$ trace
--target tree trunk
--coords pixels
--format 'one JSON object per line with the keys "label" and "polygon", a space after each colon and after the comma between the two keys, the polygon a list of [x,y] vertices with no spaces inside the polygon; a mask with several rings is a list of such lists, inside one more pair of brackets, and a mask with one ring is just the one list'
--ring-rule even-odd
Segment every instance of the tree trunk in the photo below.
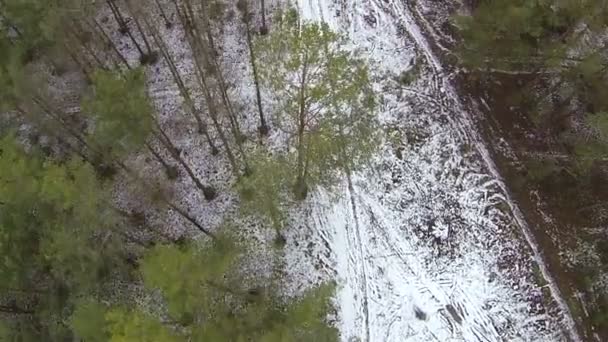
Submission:
{"label": "tree trunk", "polygon": [[84,146],[88,148],[93,152],[93,149],[87,141],[72,127],[58,114],[53,111],[50,105],[49,105],[41,98],[34,95],[30,98],[37,106],[41,108],[44,113],[59,124],[67,132],[77,140]]}
{"label": "tree trunk", "polygon": [[[235,172],[239,173],[238,165],[227,140],[219,123],[217,107],[216,108],[209,84],[200,64],[212,65],[214,69],[216,78],[218,82],[218,87],[224,107],[228,115],[232,132],[237,144],[237,148],[243,159],[244,165],[244,175],[249,174],[249,167],[246,155],[242,147],[243,134],[242,134],[227,91],[227,86],[212,43],[211,29],[206,11],[202,12],[204,29],[201,29],[194,20],[194,12],[189,2],[186,0],[186,8],[183,14],[190,17],[189,22],[193,23],[191,30],[191,47],[193,51],[197,65],[201,87],[204,91],[209,113],[221,139],[227,151],[228,157]],[[201,31],[205,31],[208,39],[204,40]],[[203,62],[197,61],[202,56]]]}
{"label": "tree trunk", "polygon": [[201,225],[191,216],[182,209],[178,207],[174,204],[168,201],[167,200],[167,205],[172,209],[177,212],[187,220],[190,222],[202,232],[208,236],[215,240],[216,236]]}
{"label": "tree trunk", "polygon": [[126,32],[135,46],[138,51],[140,55],[140,61],[143,60],[145,60],[145,53],[133,35],[130,29],[129,30],[128,27]]}
{"label": "tree trunk", "polygon": [[[127,69],[131,70],[131,68],[128,62],[109,36],[107,34],[104,30],[102,26],[99,24],[95,18],[93,18],[93,21],[94,25],[92,28],[96,30],[109,47],[111,47],[114,52],[116,55],[127,68]],[[90,23],[88,25],[92,26]]]}
{"label": "tree trunk", "polygon": [[154,40],[167,63],[174,79],[189,110],[196,120],[198,128],[198,132],[204,134],[213,155],[217,154],[218,150],[214,144],[210,136],[206,125],[199,114],[194,105],[194,103],[187,88],[184,83],[176,66],[164,42],[154,27],[144,18],[144,23],[150,31]]}
{"label": "tree trunk", "polygon": [[304,137],[306,122],[306,83],[308,67],[308,57],[306,53],[303,61],[302,72],[300,83],[299,109],[298,118],[298,128],[297,135],[298,139],[297,154],[297,176],[294,190],[296,198],[302,200],[306,198],[307,194],[307,183],[304,165],[304,158],[306,153]]}
{"label": "tree trunk", "polygon": [[[239,172],[237,163],[231,148],[222,128],[218,118],[216,105],[208,84],[202,64],[206,62],[204,41],[200,35],[200,30],[198,30],[196,24],[189,27],[185,27],[186,34],[194,57],[197,74],[197,80],[205,96],[205,100],[209,115],[221,141],[225,149],[230,163],[235,173]],[[186,1],[187,8],[182,11],[176,3],[176,9],[185,24],[193,21],[193,11],[188,2]],[[190,12],[189,16],[186,12]],[[201,62],[201,56],[203,60]]]}
{"label": "tree trunk", "polygon": [[208,91],[206,91],[205,94],[207,104],[209,111],[210,116],[219,137],[223,144],[227,154],[230,163],[232,167],[234,172],[238,174],[239,171],[237,163],[233,153],[224,134],[223,130],[218,120],[215,105],[213,104],[213,100],[210,95]]}
{"label": "tree trunk", "polygon": [[[40,130],[50,135],[55,137],[59,143],[65,146],[74,153],[80,156],[84,160],[93,165],[94,164],[91,158],[84,152],[83,148],[79,148],[72,146],[58,130],[46,127],[42,122],[38,123],[36,122],[32,124]],[[22,116],[27,117],[28,115],[26,111],[19,105],[16,105],[16,109]],[[52,118],[53,121],[57,121],[62,127],[69,135],[73,135],[72,131],[65,127],[63,127],[64,124],[53,117]],[[37,121],[39,120],[33,119],[31,121]],[[76,140],[80,141],[79,139]]]}
{"label": "tree trunk", "polygon": [[107,68],[104,64],[104,62],[100,60],[98,56],[96,54],[84,40],[79,32],[76,32],[76,29],[80,29],[82,28],[76,26],[76,22],[73,22],[73,23],[68,30],[75,39],[79,42],[82,47],[91,58],[97,63],[98,67],[104,70],[107,70]]}
{"label": "tree trunk", "polygon": [[19,307],[15,304],[10,304],[12,305],[0,305],[0,312],[1,312],[9,314],[26,314],[24,315],[34,314],[34,310],[28,309],[26,309]]}
{"label": "tree trunk", "polygon": [[[191,20],[194,24],[194,28],[198,31],[199,42],[201,46],[201,51],[207,63],[208,64],[213,66],[214,70],[214,74],[217,81],[223,104],[227,112],[231,127],[231,130],[235,138],[236,142],[240,145],[243,139],[238,120],[234,110],[228,93],[227,84],[223,75],[223,71],[217,57],[218,53],[213,40],[212,29],[207,11],[204,7],[201,13],[202,17],[202,28],[195,24],[196,22],[192,8],[188,5],[188,10]],[[207,38],[207,44],[205,44],[205,40],[200,38],[200,31],[204,32]]]}
{"label": "tree trunk", "polygon": [[[144,52],[142,48],[133,35],[120,11],[118,7],[113,0],[106,0],[111,9],[114,16],[116,20],[119,25],[119,31],[123,34],[127,34],[135,46],[138,51],[140,55],[140,60],[145,60],[146,53]],[[143,32],[142,35],[143,37]]]}
{"label": "tree trunk", "polygon": [[261,10],[262,25],[260,29],[260,33],[261,35],[265,35],[268,33],[268,29],[266,25],[266,17],[265,0],[260,0]]}
{"label": "tree trunk", "polygon": [[[172,209],[178,213],[186,219],[201,231],[210,237],[216,239],[215,235],[207,230],[192,217],[164,196],[162,193],[159,199]],[[118,162],[118,164],[129,176],[133,178],[137,181],[142,183],[147,189],[152,187],[139,177],[134,171],[129,168],[122,162]]]}
{"label": "tree trunk", "polygon": [[209,201],[214,199],[216,196],[216,191],[211,187],[203,184],[195,174],[190,167],[181,156],[180,152],[175,146],[170,139],[162,129],[158,123],[156,122],[157,129],[161,135],[157,137],[159,140],[168,151],[173,158],[184,168],[192,180],[195,184],[203,193],[205,199]]}
{"label": "tree trunk", "polygon": [[137,13],[133,12],[132,11],[133,20],[143,40],[147,50],[147,54],[150,55],[153,53],[151,46],[141,25],[138,18],[137,17]]}
{"label": "tree trunk", "polygon": [[146,141],[146,146],[151,153],[155,158],[163,167],[168,178],[173,180],[173,179],[177,179],[178,175],[177,169],[173,166],[167,163],[157,151],[147,142]]}
{"label": "tree trunk", "polygon": [[110,8],[113,15],[115,19],[119,26],[119,32],[123,34],[123,35],[127,33],[129,31],[128,26],[126,22],[119,9],[115,3],[115,0],[106,0],[106,2]]}
{"label": "tree trunk", "polygon": [[139,19],[139,15],[142,15],[144,19],[147,14],[138,12],[139,8],[134,8],[131,2],[133,0],[126,0],[125,2],[132,16],[133,20],[146,47],[147,52],[141,55],[140,62],[142,65],[149,64],[155,64],[158,59],[157,53],[153,51],[151,46],[146,36],[146,32],[144,31],[142,27]]}
{"label": "tree trunk", "polygon": [[263,111],[263,108],[259,83],[259,79],[256,62],[251,33],[249,19],[245,17],[246,33],[247,43],[249,51],[251,65],[256,93],[257,106],[260,119],[260,125],[258,128],[258,130],[262,136],[266,136],[269,132],[269,127],[267,126]]}
{"label": "tree trunk", "polygon": [[88,82],[92,82],[92,66],[85,62],[81,62],[76,56],[70,47],[64,42],[64,47],[66,52],[70,58],[78,67],[82,72]]}

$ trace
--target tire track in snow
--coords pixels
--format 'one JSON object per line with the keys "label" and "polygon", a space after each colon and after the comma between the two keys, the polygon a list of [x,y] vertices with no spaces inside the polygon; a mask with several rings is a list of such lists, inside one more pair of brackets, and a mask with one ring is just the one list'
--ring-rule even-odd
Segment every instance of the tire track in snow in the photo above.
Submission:
{"label": "tire track in snow", "polygon": [[[479,337],[479,341],[501,341],[500,337],[487,314],[478,309],[468,297],[467,293],[461,290],[454,279],[440,277],[434,281],[428,279],[420,267],[415,255],[403,251],[403,245],[409,250],[415,250],[416,248],[398,235],[390,234],[395,229],[389,229],[391,222],[380,222],[380,218],[388,216],[384,209],[373,199],[360,198],[361,203],[371,221],[369,226],[380,233],[386,246],[401,260],[403,265],[407,267],[413,276],[409,279],[403,278],[408,281],[414,280],[413,286],[419,294],[428,296],[431,301],[436,304],[445,324],[453,332],[462,328]],[[456,307],[462,308],[459,313],[453,309],[447,309]],[[471,317],[471,324],[467,324],[467,317]],[[468,313],[467,308],[472,311]]]}
{"label": "tire track in snow", "polygon": [[[449,115],[455,109],[463,111],[441,65],[434,55],[404,3],[392,1],[349,2],[338,20],[333,17],[327,0],[302,0],[298,5],[304,19],[323,20],[331,27],[348,31],[359,44],[371,44],[374,52],[378,49],[385,66],[390,66],[397,74],[405,56],[397,54],[382,54],[382,48],[395,43],[383,32],[366,32],[365,6],[373,7],[378,25],[390,25],[398,21],[404,22],[406,29],[433,70],[426,90],[431,90],[429,97],[438,99],[436,114],[448,121],[446,126],[430,113],[425,112],[421,122],[431,121],[431,132],[421,152],[412,152],[403,158],[412,164],[404,163],[396,173],[415,179],[389,194],[381,188],[389,183],[372,177],[384,175],[367,175],[368,179],[358,176],[347,192],[351,199],[332,203],[324,194],[316,198],[327,207],[316,209],[313,215],[319,229],[333,232],[332,248],[337,259],[337,270],[341,289],[338,295],[341,312],[343,339],[365,337],[367,341],[479,341],[528,340],[545,341],[562,340],[558,329],[548,324],[556,333],[523,326],[516,328],[509,322],[520,320],[527,312],[525,299],[514,298],[520,294],[500,281],[488,280],[488,274],[497,260],[490,250],[475,250],[489,248],[481,242],[468,246],[466,239],[490,236],[500,228],[485,214],[494,201],[504,198],[509,200],[503,184],[495,174],[485,174],[461,158],[458,143],[472,141],[486,163],[486,157],[471,137],[471,126],[462,124],[462,118]],[[426,225],[424,211],[428,217],[439,220],[448,234],[457,234],[463,241],[456,241],[463,254],[451,259],[434,255],[433,246],[429,246],[415,234]],[[453,228],[448,215],[452,201],[464,208],[456,209],[455,218],[460,218],[465,222]],[[403,208],[398,208],[404,195],[411,202]],[[440,175],[458,170],[458,176]],[[441,160],[444,152],[449,158]],[[550,318],[532,317],[539,320]],[[497,193],[496,185],[502,193]]]}
{"label": "tire track in snow", "polygon": [[[358,215],[356,202],[355,198],[356,194],[353,186],[351,173],[348,170],[346,173],[348,190],[354,223],[354,226],[357,243],[357,249],[360,253],[361,260],[365,259],[363,252],[363,246],[360,232],[361,230]],[[362,282],[363,296],[363,309],[365,316],[365,324],[364,329],[366,337],[366,342],[370,342],[369,309],[369,300],[367,278],[367,272],[365,266],[365,261],[361,265],[362,274],[361,276]]]}
{"label": "tire track in snow", "polygon": [[[499,180],[500,186],[506,198],[506,202],[509,206],[519,227],[521,228],[528,243],[532,250],[543,277],[547,282],[552,296],[557,303],[564,314],[565,323],[568,325],[570,336],[574,341],[582,341],[578,331],[571,312],[553,277],[548,270],[541,252],[529,227],[520,209],[510,196],[510,194],[491,156],[484,143],[472,123],[473,121],[469,112],[472,108],[465,109],[460,101],[456,91],[447,78],[443,77],[442,81],[443,85],[443,89],[447,90],[446,96],[450,97],[453,103],[457,105],[457,112],[461,115],[460,126],[462,126],[464,132],[469,132],[466,136],[475,143],[477,149],[481,155],[492,176]],[[404,11],[404,19],[408,27],[408,31],[413,33],[414,38],[418,44],[425,52],[425,54],[437,73],[440,74],[444,71],[437,56],[433,53],[431,48],[411,14],[415,11],[416,15],[425,25],[429,34],[433,35],[435,40],[439,42],[439,38],[435,36],[434,30],[429,29],[430,25],[412,2],[411,0],[403,0],[408,11]]]}

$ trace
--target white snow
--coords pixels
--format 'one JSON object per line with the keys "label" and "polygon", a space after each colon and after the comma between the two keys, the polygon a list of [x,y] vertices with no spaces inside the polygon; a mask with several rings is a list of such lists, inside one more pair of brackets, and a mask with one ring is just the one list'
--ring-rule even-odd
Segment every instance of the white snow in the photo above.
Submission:
{"label": "white snow", "polygon": [[[342,341],[384,342],[423,341],[548,341],[579,340],[566,305],[545,267],[537,247],[516,205],[512,202],[487,150],[476,133],[468,110],[460,102],[439,60],[432,52],[414,13],[416,6],[403,0],[357,0],[333,3],[329,0],[299,0],[296,4],[305,20],[321,20],[349,36],[351,46],[360,57],[368,59],[375,88],[382,98],[378,113],[388,137],[368,171],[353,175],[351,188],[345,179],[334,194],[320,188],[290,213],[283,263],[288,294],[296,294],[315,284],[334,278],[339,285],[336,301]],[[163,61],[148,69],[150,89],[162,123],[201,179],[218,187],[221,196],[207,203],[185,174],[175,184],[167,184],[177,204],[188,210],[200,222],[213,229],[225,219],[238,213],[238,198],[232,189],[234,183],[226,160],[220,156],[211,156],[202,137],[195,132],[194,119],[185,114],[181,98]],[[256,118],[252,83],[243,40],[239,39],[237,19],[226,26],[223,63],[232,72],[225,77],[235,86],[231,91],[243,113],[243,126],[251,138],[255,136]],[[256,218],[235,219],[237,227],[256,242],[256,260],[266,260],[260,268],[269,267],[273,232]],[[188,85],[196,89],[191,55],[180,28],[161,31]],[[156,216],[154,209],[147,213],[172,228],[171,235],[200,234],[171,211]],[[398,83],[398,74],[411,68],[416,60],[423,63],[419,79],[407,86]],[[162,179],[160,168],[142,155],[130,162],[142,167],[144,174]],[[119,184],[121,201],[137,203],[139,195]],[[133,48],[123,44],[121,49],[135,65],[137,55]],[[271,145],[281,140],[280,132],[274,131],[265,143]],[[113,30],[112,39],[129,42]],[[202,97],[195,91],[197,102]],[[272,103],[265,103],[269,112]],[[167,11],[173,13],[168,2]]]}
{"label": "white snow", "polygon": [[[409,140],[403,137],[403,161],[396,157],[388,143],[371,170],[356,176],[352,193],[344,186],[344,197],[333,203],[323,191],[312,201],[325,204],[314,207],[312,214],[317,230],[329,238],[341,287],[336,301],[340,305],[342,340],[381,341],[559,341],[567,339],[579,340],[567,306],[545,267],[537,247],[517,206],[512,202],[488,153],[443,71],[440,61],[433,53],[410,11],[413,6],[394,1],[374,1],[333,4],[326,0],[302,0],[297,3],[302,16],[308,20],[321,20],[349,35],[354,49],[359,49],[361,57],[369,57],[377,88],[385,95],[381,116],[386,126],[423,137]],[[420,80],[405,94],[389,77],[406,70],[416,54],[423,54],[427,67]],[[551,296],[543,296],[538,277],[544,278]],[[407,35],[400,34],[400,27],[405,27]]]}

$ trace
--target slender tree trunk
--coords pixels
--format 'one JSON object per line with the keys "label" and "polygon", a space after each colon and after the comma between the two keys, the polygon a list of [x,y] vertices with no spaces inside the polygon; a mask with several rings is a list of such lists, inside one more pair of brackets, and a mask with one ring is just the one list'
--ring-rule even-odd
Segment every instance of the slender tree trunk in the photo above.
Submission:
{"label": "slender tree trunk", "polygon": [[232,296],[240,297],[246,301],[254,301],[264,294],[260,292],[256,289],[247,290],[239,289],[234,289],[218,282],[212,281],[205,281],[206,285],[219,291],[223,292]]}
{"label": "slender tree trunk", "polygon": [[[136,238],[131,235],[125,230],[119,227],[110,230],[117,234],[124,238],[125,241],[131,242],[136,244],[142,247],[147,248],[151,247],[151,243],[142,241]],[[126,211],[116,207],[110,204],[110,208],[119,215],[126,221],[134,225],[141,219],[132,213]],[[137,224],[141,226],[145,226],[145,221],[144,224]]]}
{"label": "slender tree trunk", "polygon": [[159,124],[156,122],[157,129],[161,136],[156,136],[159,140],[168,151],[173,158],[184,168],[192,180],[195,184],[203,193],[205,199],[209,201],[215,198],[217,192],[211,187],[203,184],[190,167],[181,156],[180,152],[175,146]]}
{"label": "slender tree trunk", "polygon": [[249,19],[247,18],[245,19],[247,44],[248,46],[254,82],[256,93],[256,99],[258,111],[260,119],[260,126],[257,128],[261,135],[266,136],[269,131],[264,115],[259,82],[259,77],[258,75],[256,62],[251,33]]}
{"label": "slender tree trunk", "polygon": [[[146,57],[146,54],[138,42],[129,28],[125,20],[118,7],[113,0],[106,0],[111,9],[114,16],[116,20],[119,25],[119,31],[123,34],[127,34],[140,54],[140,60],[145,61]],[[128,0],[127,3],[128,5]],[[143,32],[142,35],[143,37]]]}
{"label": "slender tree trunk", "polygon": [[138,9],[133,7],[131,3],[132,0],[126,0],[125,2],[132,16],[134,22],[146,47],[147,51],[146,55],[149,60],[147,61],[150,65],[154,62],[153,57],[154,53],[150,44],[142,27],[138,17],[141,14],[137,11]]}
{"label": "slender tree trunk", "polygon": [[[200,36],[200,32],[195,25],[190,26],[186,26],[185,29],[189,44],[190,44],[194,59],[197,72],[197,80],[204,94],[209,115],[221,141],[225,149],[230,163],[234,171],[238,173],[238,165],[230,146],[219,121],[217,113],[217,109],[206,78],[202,65],[206,60],[204,57],[204,51],[203,41]],[[187,23],[193,20],[193,12],[191,7],[187,7],[185,10],[181,10],[175,1],[176,9],[182,20],[182,22]],[[185,13],[190,11],[190,17]],[[185,5],[189,5],[187,1]],[[203,61],[201,61],[201,57],[203,57]]]}
{"label": "slender tree trunk", "polygon": [[79,149],[73,146],[60,135],[55,132],[51,132],[50,135],[55,136],[59,143],[65,146],[74,153],[78,155],[85,161],[92,165],[93,165],[93,160],[87,155],[86,154],[82,149]]}
{"label": "slender tree trunk", "polygon": [[106,2],[111,10],[112,13],[115,19],[119,26],[119,32],[123,34],[123,35],[127,33],[129,31],[128,26],[126,22],[119,9],[115,3],[115,0],[106,0]]}
{"label": "slender tree trunk", "polygon": [[186,104],[187,107],[196,120],[198,128],[198,132],[204,134],[213,154],[217,154],[218,150],[214,144],[210,136],[206,125],[195,107],[189,91],[185,85],[175,64],[164,42],[154,27],[144,18],[144,22],[152,34],[152,36],[160,51],[167,63],[174,79]]}
{"label": "slender tree trunk", "polygon": [[107,45],[112,48],[112,49],[116,55],[127,68],[127,69],[131,70],[132,69],[129,64],[127,60],[117,47],[112,40],[107,34],[103,28],[97,21],[94,17],[93,20],[94,25],[88,24],[94,29],[98,32]]}
{"label": "slender tree trunk", "polygon": [[239,171],[238,165],[227,140],[218,119],[217,114],[213,100],[208,91],[205,91],[206,102],[209,109],[209,113],[212,121],[217,132],[219,137],[223,144],[230,163],[234,171],[237,175]]}
{"label": "slender tree trunk", "polygon": [[266,15],[265,0],[260,0],[261,11],[262,25],[260,29],[260,34],[265,35],[268,33],[268,29],[266,23]]}
{"label": "slender tree trunk", "polygon": [[[194,23],[194,29],[199,32],[197,36],[201,37],[200,31],[204,32],[207,38],[207,42],[203,39],[199,39],[202,53],[208,65],[212,65],[214,69],[214,75],[217,81],[223,104],[226,110],[230,123],[232,132],[235,138],[236,142],[240,145],[243,139],[243,135],[241,132],[239,123],[228,94],[227,83],[224,77],[222,68],[218,59],[218,52],[215,46],[213,39],[212,29],[207,11],[207,10],[204,6],[201,13],[202,17],[202,28],[197,25],[195,20],[194,13],[190,5],[188,7],[188,12],[192,22]],[[187,0],[186,4],[190,4]]]}
{"label": "slender tree trunk", "polygon": [[[199,223],[190,215],[172,202],[165,196],[161,193],[160,199],[162,202],[182,216],[196,227],[201,231],[213,239],[217,239],[215,235],[206,229]],[[141,183],[144,187],[148,189],[154,187],[149,185],[131,169],[121,162],[117,162],[118,165],[132,178]]]}
{"label": "slender tree trunk", "polygon": [[80,44],[84,49],[89,56],[97,63],[98,67],[104,70],[107,70],[107,68],[104,64],[104,62],[100,60],[98,56],[96,54],[85,41],[79,33],[75,31],[76,29],[75,23],[72,24],[68,30],[71,34]]}
{"label": "slender tree trunk", "polygon": [[133,35],[130,29],[127,28],[127,33],[133,43],[138,51],[140,55],[140,60],[144,60],[146,55],[145,53]]}
{"label": "slender tree trunk", "polygon": [[145,248],[149,248],[153,246],[153,242],[150,241],[146,242],[140,240],[128,234],[127,231],[116,229],[118,230],[114,230],[114,232],[121,236],[126,242],[130,242],[140,246],[141,247]]}
{"label": "slender tree trunk", "polygon": [[[108,162],[112,162],[112,157],[105,151],[98,149],[95,145],[90,143],[62,118],[61,115],[57,114],[45,100],[36,95],[32,95],[31,99],[37,106],[41,108],[44,113],[52,119],[59,123],[62,128],[72,136],[92,153],[91,164],[96,167],[104,167]],[[101,161],[94,161],[99,157]]]}
{"label": "slender tree trunk", "polygon": [[0,290],[5,291],[8,293],[10,292],[28,296],[43,295],[48,295],[48,292],[41,290],[33,288],[23,289],[16,288],[4,286],[2,286],[1,288],[0,286]]}
{"label": "slender tree trunk", "polygon": [[[51,136],[54,136],[57,140],[63,146],[65,146],[74,153],[80,156],[84,160],[93,165],[94,164],[91,158],[86,154],[82,148],[75,147],[69,142],[65,138],[58,130],[46,127],[42,122],[39,123],[35,122],[34,124],[37,128]],[[62,128],[65,131],[70,135],[73,136],[74,134],[71,129],[64,127],[64,123],[58,121],[55,117],[51,117],[52,120],[57,122]],[[28,117],[27,111],[17,104],[16,109],[23,117]],[[39,120],[33,119],[31,121],[37,121]],[[47,116],[51,116],[48,113]],[[76,140],[80,141],[79,139]]]}
{"label": "slender tree trunk", "polygon": [[89,64],[85,62],[81,62],[76,56],[72,50],[68,45],[64,43],[64,46],[65,50],[70,58],[78,67],[81,70],[85,77],[88,82],[92,82],[92,72],[91,70],[93,69]]}
{"label": "slender tree trunk", "polygon": [[168,201],[167,200],[167,205],[172,209],[177,212],[196,227],[202,232],[208,236],[215,240],[216,236],[200,224],[190,215],[182,209],[178,207],[174,204]]}
{"label": "slender tree trunk", "polygon": [[226,151],[227,156],[232,167],[234,172],[238,172],[238,166],[232,150],[226,137],[223,129],[219,121],[217,112],[217,108],[215,104],[215,100],[211,94],[208,86],[203,72],[200,68],[200,64],[196,62],[198,71],[198,78],[202,89],[204,94],[205,100],[209,115],[215,128],[220,140]]}
{"label": "slender tree trunk", "polygon": [[[237,148],[242,156],[245,166],[245,175],[249,174],[249,167],[246,156],[242,147],[242,135],[226,90],[226,86],[215,53],[212,49],[202,37],[200,28],[194,20],[194,12],[189,2],[185,1],[186,9],[181,11],[177,8],[179,14],[190,19],[183,21],[192,23],[190,29],[186,28],[186,32],[189,32],[189,41],[196,63],[199,83],[204,93],[210,117],[226,150],[230,162],[235,173],[239,173],[239,167],[219,121],[217,106],[215,104],[208,81],[200,64],[209,64],[210,58],[219,82],[219,90],[221,94],[222,101],[227,111],[231,126],[231,129],[237,143]],[[203,21],[208,23],[208,19],[204,10],[203,13]],[[207,34],[210,35],[210,27],[207,25]],[[202,61],[199,60],[202,56]]]}
{"label": "slender tree trunk", "polygon": [[144,20],[146,15],[147,14],[139,12],[142,8],[135,8],[131,2],[133,0],[126,0],[125,3],[130,12],[136,27],[146,47],[147,52],[143,55],[142,55],[140,60],[141,64],[152,64],[156,63],[158,59],[158,55],[156,52],[152,51],[152,47],[146,36],[146,33],[143,29],[139,20],[139,16],[143,15]]}
{"label": "slender tree trunk", "polygon": [[[199,83],[203,91],[208,112],[220,140],[225,149],[227,156],[232,167],[234,172],[238,172],[238,166],[235,158],[231,148],[222,128],[218,118],[217,109],[214,98],[211,94],[204,74],[200,67],[200,63],[196,62]],[[198,61],[198,54],[194,45],[191,46],[195,55],[195,60]]]}
{"label": "slender tree trunk", "polygon": [[[219,89],[224,107],[226,110],[230,125],[231,130],[236,142],[237,148],[243,160],[244,166],[244,175],[248,175],[250,171],[247,155],[245,153],[242,145],[244,138],[244,136],[241,131],[238,119],[228,93],[228,87],[223,74],[223,70],[217,58],[218,54],[213,44],[212,36],[212,32],[209,19],[205,10],[203,13],[203,20],[204,28],[207,33],[209,45],[208,46],[202,45],[203,55],[207,59],[211,59],[215,71],[215,75],[219,85]],[[204,45],[204,40],[200,42]]]}
{"label": "slender tree trunk", "polygon": [[43,99],[34,95],[31,98],[36,105],[41,108],[44,113],[59,124],[67,132],[77,140],[84,146],[91,150],[93,150],[89,143],[72,127],[58,114],[54,112],[51,108],[51,106],[46,103]]}
{"label": "slender tree trunk", "polygon": [[[212,32],[211,25],[209,18],[207,14],[209,1],[201,0],[201,6],[202,22],[204,29],[202,30],[206,35],[208,42],[211,51],[215,53],[217,52]],[[195,18],[192,14],[190,0],[184,0],[190,9],[190,13],[193,21],[193,23]]]}
{"label": "slender tree trunk", "polygon": [[227,84],[223,76],[221,67],[218,62],[216,58],[212,57],[213,58],[214,66],[217,71],[216,72],[217,79],[219,83],[219,89],[221,94],[222,102],[226,110],[230,123],[231,130],[237,144],[240,145],[242,144],[244,136],[241,131],[239,122],[232,105],[230,98],[228,94]]}
{"label": "slender tree trunk", "polygon": [[296,198],[303,200],[307,195],[307,188],[306,175],[304,165],[304,158],[306,153],[304,137],[306,122],[306,87],[308,63],[308,56],[305,55],[300,83],[299,109],[298,118],[298,129],[297,134],[298,138],[297,157],[297,177],[295,185],[295,189]]}
{"label": "slender tree trunk", "polygon": [[146,146],[151,153],[155,158],[163,167],[168,178],[171,179],[176,179],[178,176],[177,169],[173,166],[166,162],[158,152],[147,142],[146,141]]}

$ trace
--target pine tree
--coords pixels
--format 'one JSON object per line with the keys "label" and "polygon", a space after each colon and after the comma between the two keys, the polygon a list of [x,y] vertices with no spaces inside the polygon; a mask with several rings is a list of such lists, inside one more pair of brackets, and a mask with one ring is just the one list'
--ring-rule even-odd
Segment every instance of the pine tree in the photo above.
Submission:
{"label": "pine tree", "polygon": [[169,317],[165,321],[181,326],[182,340],[199,341],[240,341],[245,339],[256,341],[338,341],[337,330],[327,325],[325,319],[330,306],[330,297],[333,292],[333,286],[328,285],[310,291],[298,300],[286,303],[279,299],[275,294],[274,285],[247,287],[242,269],[239,265],[246,252],[228,235],[224,234],[215,240],[206,242],[203,246],[189,245],[179,248],[175,246],[157,246],[145,256],[142,266],[142,273],[145,285],[152,290],[159,289],[166,301]]}
{"label": "pine tree", "polygon": [[[547,130],[550,135],[572,136],[582,133],[566,127],[567,132],[556,123],[566,122],[573,117],[590,115],[594,117],[608,110],[608,101],[603,93],[608,81],[605,76],[608,65],[606,54],[608,46],[595,40],[602,35],[606,26],[608,9],[603,0],[565,1],[555,2],[538,0],[528,1],[515,1],[498,0],[478,2],[468,16],[459,16],[454,19],[464,40],[457,50],[461,63],[472,70],[529,74],[539,76],[543,74],[552,77],[552,86],[539,86],[533,83],[534,93],[539,95],[534,99],[537,114],[534,118],[540,129]],[[574,140],[578,151],[598,149],[593,140],[585,139],[584,135],[563,141],[569,144]],[[576,154],[590,157],[593,153],[582,152]],[[586,140],[591,144],[586,147],[580,145]],[[535,77],[532,82],[538,81],[540,77]],[[573,108],[572,104],[577,104],[577,108]]]}
{"label": "pine tree", "polygon": [[105,319],[107,312],[107,308],[101,304],[89,298],[81,298],[76,302],[74,311],[70,318],[70,326],[76,337],[87,342],[105,342],[109,340],[109,334],[107,330],[107,325]]}
{"label": "pine tree", "polygon": [[338,341],[338,330],[327,324],[326,319],[331,303],[334,286],[330,284],[311,289],[298,299],[285,301],[276,295],[276,284],[269,284],[258,278],[247,287],[246,275],[240,264],[245,252],[229,235],[224,234],[216,239],[199,245],[191,243],[179,246],[173,245],[159,245],[148,251],[142,262],[140,270],[145,286],[151,291],[159,291],[167,307],[151,310],[125,303],[107,306],[87,298],[77,301],[74,312],[69,320],[76,336],[89,340],[130,341],[268,341],[294,342],[301,341],[314,341],[329,342]]}
{"label": "pine tree", "polygon": [[178,149],[155,118],[154,110],[147,95],[144,73],[142,69],[135,69],[121,74],[102,72],[96,73],[94,79],[94,96],[86,101],[83,106],[94,120],[94,130],[90,136],[91,144],[95,145],[102,154],[103,159],[113,162],[122,158],[127,154],[135,151],[146,146],[155,157],[160,160],[169,177],[177,171],[165,161],[153,148],[147,141],[151,134],[155,136],[161,145],[165,147],[171,157],[182,166],[197,188],[201,190],[208,201],[215,197],[215,190],[210,186],[203,183],[184,159]]}
{"label": "pine tree", "polygon": [[41,75],[34,65],[27,61],[25,47],[20,44],[11,44],[6,37],[0,37],[0,45],[2,49],[0,61],[0,83],[3,87],[3,91],[0,97],[0,110],[16,116],[18,122],[32,125],[37,133],[44,134],[53,138],[60,142],[62,146],[68,149],[70,153],[76,153],[86,160],[93,161],[89,154],[89,147],[82,131],[82,120],[74,120],[61,109],[61,99],[49,97],[48,75]]}
{"label": "pine tree", "polygon": [[287,201],[283,195],[283,190],[289,186],[289,165],[285,158],[277,157],[270,157],[260,150],[252,156],[252,173],[247,177],[242,178],[239,182],[237,188],[243,202],[242,207],[246,214],[261,215],[269,219],[273,227],[279,235],[281,229],[284,228],[284,205]]}
{"label": "pine tree", "polygon": [[310,185],[329,184],[343,162],[349,159],[360,163],[370,156],[376,141],[374,116],[375,98],[364,62],[353,57],[344,47],[344,37],[330,30],[326,24],[308,23],[299,19],[294,9],[278,15],[275,28],[270,35],[258,39],[256,48],[263,63],[260,72],[261,80],[275,95],[281,109],[275,114],[284,131],[288,132],[295,138],[289,141],[296,152],[290,159],[295,176],[294,192],[297,199],[304,199]]}
{"label": "pine tree", "polygon": [[57,17],[51,16],[55,1],[25,0],[0,0],[0,10],[2,13],[2,17],[6,20],[12,31],[27,52],[30,57],[34,54],[53,45]]}
{"label": "pine tree", "polygon": [[93,81],[93,95],[86,99],[83,104],[83,110],[94,120],[94,127],[88,139],[111,160],[115,158],[120,159],[131,153],[140,149],[153,131],[152,107],[147,96],[145,84],[145,76],[142,69],[135,69],[123,74],[99,71],[94,74]]}
{"label": "pine tree", "polygon": [[1,140],[0,173],[2,202],[0,210],[0,287],[3,293],[0,300],[13,303],[10,311],[19,312],[10,322],[10,333],[18,340],[24,339],[31,334],[38,340],[62,340],[71,334],[64,322],[72,296],[88,293],[96,290],[110,279],[110,269],[114,278],[125,269],[123,256],[124,251],[118,221],[111,209],[106,206],[106,194],[93,169],[85,163],[75,160],[60,164],[43,160],[35,154],[29,155],[17,144],[14,137],[8,136]]}
{"label": "pine tree", "polygon": [[177,342],[181,341],[185,342],[186,340],[181,338],[169,328],[165,326],[157,319],[147,314],[124,307],[110,310],[105,316],[110,334],[109,342],[128,342],[135,341],[158,342]]}

